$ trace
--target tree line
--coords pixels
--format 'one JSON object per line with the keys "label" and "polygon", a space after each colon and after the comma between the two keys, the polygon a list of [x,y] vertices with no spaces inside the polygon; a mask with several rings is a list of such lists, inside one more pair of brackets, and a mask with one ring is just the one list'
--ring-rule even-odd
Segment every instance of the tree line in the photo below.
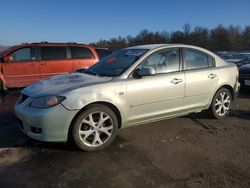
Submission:
{"label": "tree line", "polygon": [[127,37],[121,37],[121,36],[107,40],[102,39],[98,41],[90,44],[97,47],[108,48],[113,51],[126,47],[147,44],[172,43],[176,43],[189,44],[198,46],[203,47],[212,51],[241,51],[250,50],[250,26],[246,26],[242,28],[238,26],[231,25],[227,27],[220,25],[213,29],[209,29],[204,27],[195,26],[197,27],[192,28],[190,24],[185,24],[182,31],[178,31],[168,32],[169,31],[153,32],[146,29],[141,31],[135,36],[128,35]]}

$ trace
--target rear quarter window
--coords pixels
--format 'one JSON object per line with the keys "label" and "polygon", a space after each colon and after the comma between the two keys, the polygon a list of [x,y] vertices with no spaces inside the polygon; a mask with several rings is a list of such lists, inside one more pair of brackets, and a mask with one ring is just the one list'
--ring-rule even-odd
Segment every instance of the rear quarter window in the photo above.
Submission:
{"label": "rear quarter window", "polygon": [[90,59],[94,58],[94,56],[90,49],[85,47],[70,47],[71,54],[71,58],[74,59]]}
{"label": "rear quarter window", "polygon": [[112,52],[108,50],[104,49],[95,49],[97,53],[100,58],[103,58],[111,54]]}

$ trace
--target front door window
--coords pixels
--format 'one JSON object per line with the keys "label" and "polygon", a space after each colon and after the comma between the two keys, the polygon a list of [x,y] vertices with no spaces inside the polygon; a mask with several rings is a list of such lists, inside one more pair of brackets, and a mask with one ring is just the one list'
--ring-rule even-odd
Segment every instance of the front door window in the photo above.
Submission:
{"label": "front door window", "polygon": [[36,56],[35,49],[31,47],[27,47],[29,48],[24,48],[17,50],[9,55],[12,56],[13,60],[13,62],[21,62],[34,61],[36,60]]}

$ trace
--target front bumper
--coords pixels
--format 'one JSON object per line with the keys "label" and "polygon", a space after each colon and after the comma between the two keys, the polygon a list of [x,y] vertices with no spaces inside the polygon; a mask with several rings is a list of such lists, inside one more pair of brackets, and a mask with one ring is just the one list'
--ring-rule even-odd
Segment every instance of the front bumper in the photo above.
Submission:
{"label": "front bumper", "polygon": [[56,106],[50,108],[44,109],[30,108],[29,104],[32,100],[31,98],[27,98],[23,103],[19,104],[17,103],[15,107],[15,113],[18,119],[20,128],[25,134],[34,139],[42,141],[57,142],[63,142],[67,141],[68,133],[69,128],[72,121],[78,111],[70,111],[65,108],[60,104]]}

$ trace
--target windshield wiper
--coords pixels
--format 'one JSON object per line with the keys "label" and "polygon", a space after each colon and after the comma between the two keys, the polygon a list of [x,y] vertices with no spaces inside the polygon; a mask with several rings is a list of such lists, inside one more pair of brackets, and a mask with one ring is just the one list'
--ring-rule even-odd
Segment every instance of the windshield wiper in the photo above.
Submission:
{"label": "windshield wiper", "polygon": [[102,73],[98,76],[103,77],[113,77],[114,75]]}
{"label": "windshield wiper", "polygon": [[113,77],[114,75],[103,73],[97,73],[91,70],[87,70],[82,73],[84,73],[89,74],[100,77]]}
{"label": "windshield wiper", "polygon": [[91,75],[98,76],[100,77],[101,76],[97,73],[91,70],[86,70],[88,71],[83,72],[89,74],[90,72]]}

